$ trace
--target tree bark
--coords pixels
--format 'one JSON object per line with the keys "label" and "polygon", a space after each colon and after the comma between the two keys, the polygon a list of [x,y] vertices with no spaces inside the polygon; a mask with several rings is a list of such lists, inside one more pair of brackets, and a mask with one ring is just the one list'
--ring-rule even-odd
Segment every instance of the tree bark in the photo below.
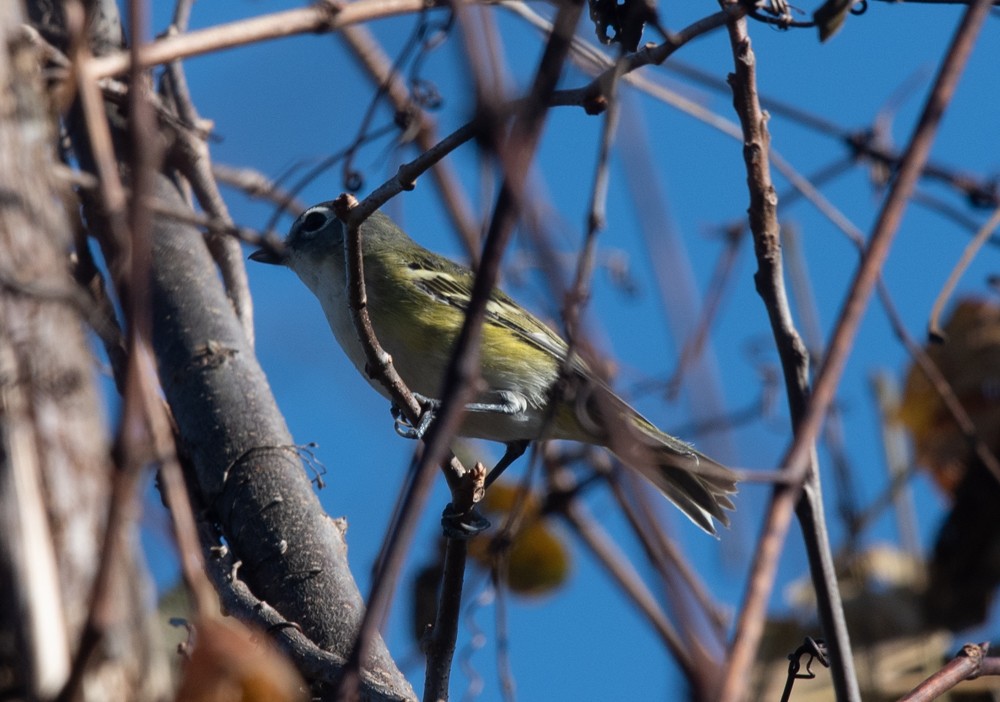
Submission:
{"label": "tree bark", "polygon": [[[69,275],[70,228],[53,175],[55,138],[42,87],[36,52],[24,33],[20,3],[0,3],[0,279],[0,603],[0,699],[50,699],[64,688],[88,620],[112,494],[112,474],[108,434],[95,378],[95,364],[85,335],[81,309],[82,294]],[[100,620],[103,645],[87,660],[80,700],[162,700],[169,694],[169,677],[149,607],[151,584],[131,533],[108,571],[107,594],[116,607]]]}
{"label": "tree bark", "polygon": [[[213,530],[216,541],[203,543],[209,558],[223,541],[240,567],[231,574],[255,596],[299,628],[321,650],[332,654],[331,665],[319,674],[306,655],[294,661],[313,686],[313,694],[322,697],[338,673],[337,665],[351,654],[365,605],[348,567],[343,528],[326,515],[319,503],[296,448],[247,337],[224,290],[203,233],[194,227],[166,217],[154,217],[149,233],[151,249],[150,292],[153,346],[161,385],[174,418],[178,444],[195,510]],[[378,700],[416,699],[379,636],[364,663],[362,698]],[[119,22],[111,21],[115,2],[91,2],[96,20],[89,23],[91,50],[96,54],[121,47]],[[58,47],[65,31],[59,5],[47,0],[30,2],[32,16],[40,32]],[[166,172],[151,176],[151,195],[164,207],[190,215],[193,210]],[[107,104],[118,166],[127,181],[130,163],[125,121],[114,105]],[[74,151],[83,169],[95,173],[88,134],[76,109],[67,124]],[[90,231],[101,243],[111,271],[128,271],[128,267],[116,259],[118,252],[101,233],[103,214],[98,206],[86,208]],[[135,282],[118,276],[119,295],[126,294]],[[239,613],[253,619],[257,615],[249,608]],[[281,627],[271,627],[280,639]],[[255,623],[268,627],[258,616]]]}

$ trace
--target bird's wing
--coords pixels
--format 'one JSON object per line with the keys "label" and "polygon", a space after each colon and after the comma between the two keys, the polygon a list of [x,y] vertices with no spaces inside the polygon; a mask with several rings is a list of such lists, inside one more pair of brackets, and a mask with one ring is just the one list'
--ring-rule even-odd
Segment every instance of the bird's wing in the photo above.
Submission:
{"label": "bird's wing", "polygon": [[[407,264],[407,270],[416,286],[431,297],[463,311],[467,311],[472,294],[474,276],[471,271],[445,258],[422,252],[414,252]],[[542,351],[551,355],[561,363],[566,357],[567,345],[557,333],[526,310],[499,289],[494,288],[487,299],[485,314],[487,322],[502,328]]]}

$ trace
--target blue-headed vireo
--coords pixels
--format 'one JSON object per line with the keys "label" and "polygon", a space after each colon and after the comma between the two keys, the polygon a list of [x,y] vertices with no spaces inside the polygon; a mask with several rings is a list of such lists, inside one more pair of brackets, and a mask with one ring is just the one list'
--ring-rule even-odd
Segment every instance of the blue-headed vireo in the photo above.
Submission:
{"label": "blue-headed vireo", "polygon": [[[485,388],[466,409],[460,435],[505,443],[507,451],[491,475],[491,479],[524,452],[529,443],[540,438],[571,440],[608,447],[627,465],[639,471],[704,531],[716,534],[713,517],[728,526],[726,511],[734,508],[729,496],[737,491],[733,472],[658,429],[616,395],[576,355],[567,361],[568,345],[559,335],[496,288],[488,299],[482,335],[480,370]],[[360,226],[368,309],[374,332],[410,390],[426,399],[440,397],[444,373],[460,331],[473,286],[472,271],[418,245],[383,213],[376,212]],[[385,396],[386,390],[365,373],[366,358],[350,315],[346,287],[345,227],[335,215],[333,201],[307,208],[292,225],[281,257],[265,249],[252,253],[251,260],[290,267],[319,299],[337,341],[360,372]],[[548,406],[554,397],[559,404],[554,409]]]}

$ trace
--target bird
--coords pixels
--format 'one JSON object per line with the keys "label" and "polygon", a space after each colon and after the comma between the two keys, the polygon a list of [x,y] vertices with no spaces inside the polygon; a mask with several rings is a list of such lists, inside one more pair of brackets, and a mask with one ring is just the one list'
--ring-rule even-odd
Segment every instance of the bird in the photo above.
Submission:
{"label": "bird", "polygon": [[[481,340],[480,373],[482,381],[472,402],[466,404],[458,435],[503,443],[507,451],[490,473],[487,484],[525,452],[530,443],[543,438],[569,440],[608,448],[622,463],[640,473],[700,529],[717,537],[716,521],[729,527],[728,510],[735,510],[731,497],[737,492],[735,472],[657,428],[600,379],[559,334],[496,287],[487,299]],[[472,295],[474,272],[418,244],[386,215],[377,210],[359,225],[368,312],[375,335],[409,389],[432,411],[437,405],[446,371]],[[335,337],[352,363],[377,391],[388,397],[388,391],[366,373],[366,355],[353,322],[348,300],[345,237],[347,229],[337,216],[335,201],[325,201],[304,210],[292,225],[282,247],[265,247],[251,253],[250,260],[290,268],[318,299]],[[419,432],[408,426],[402,435],[418,438]]]}

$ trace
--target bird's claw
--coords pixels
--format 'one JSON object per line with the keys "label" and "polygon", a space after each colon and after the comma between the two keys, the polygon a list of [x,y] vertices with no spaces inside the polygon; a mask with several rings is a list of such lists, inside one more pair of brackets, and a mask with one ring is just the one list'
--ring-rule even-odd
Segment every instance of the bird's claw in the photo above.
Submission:
{"label": "bird's claw", "polygon": [[403,414],[398,406],[392,405],[391,411],[394,421],[394,431],[402,438],[414,440],[422,438],[422,433],[416,428],[412,426],[407,418]]}
{"label": "bird's claw", "polygon": [[474,508],[464,512],[459,513],[450,502],[444,510],[441,519],[444,535],[451,539],[468,540],[490,528],[490,522]]}
{"label": "bird's claw", "polygon": [[398,406],[393,404],[391,408],[391,412],[394,419],[394,431],[403,438],[414,440],[423,438],[440,405],[440,401],[436,400],[414,393],[414,397],[423,409],[416,427],[409,421]]}

